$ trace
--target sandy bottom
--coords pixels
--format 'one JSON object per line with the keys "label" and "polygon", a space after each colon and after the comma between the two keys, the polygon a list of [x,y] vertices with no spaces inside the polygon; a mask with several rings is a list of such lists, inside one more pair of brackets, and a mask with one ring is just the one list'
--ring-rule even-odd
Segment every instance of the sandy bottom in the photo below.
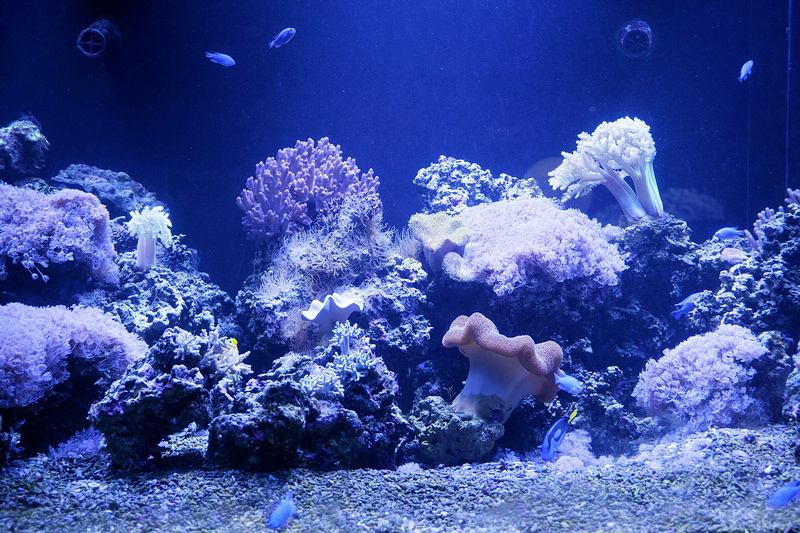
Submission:
{"label": "sandy bottom", "polygon": [[800,499],[776,510],[766,506],[766,500],[778,487],[800,477],[800,469],[793,455],[797,431],[780,425],[760,430],[717,429],[644,447],[637,457],[602,460],[567,452],[545,465],[540,459],[520,460],[510,453],[496,462],[424,470],[409,464],[396,471],[365,470],[325,472],[294,470],[269,474],[211,470],[187,466],[146,473],[125,473],[109,469],[105,457],[54,460],[43,455],[14,463],[0,474],[0,529],[14,532],[33,531],[90,532],[201,531],[239,532],[266,531],[266,518],[290,488],[299,510],[287,523],[283,531],[402,532],[498,531],[507,532],[725,531],[774,532],[800,531]]}

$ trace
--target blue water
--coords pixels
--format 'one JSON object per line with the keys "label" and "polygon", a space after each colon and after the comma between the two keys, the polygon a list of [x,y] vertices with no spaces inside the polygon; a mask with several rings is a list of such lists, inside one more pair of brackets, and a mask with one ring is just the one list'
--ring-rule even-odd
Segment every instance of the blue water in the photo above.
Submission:
{"label": "blue water", "polygon": [[[784,197],[786,100],[786,2],[740,1],[485,1],[445,0],[376,2],[363,0],[311,1],[59,1],[3,2],[0,6],[0,123],[7,124],[23,113],[35,114],[52,145],[42,177],[50,177],[69,164],[82,163],[127,172],[168,203],[175,231],[201,252],[201,268],[232,294],[251,271],[252,245],[245,241],[234,200],[258,162],[301,139],[329,137],[364,169],[372,167],[381,178],[386,221],[400,228],[421,205],[412,177],[443,154],[472,161],[492,170],[522,176],[535,161],[574,149],[578,133],[629,114],[650,124],[658,152],[654,165],[661,189],[681,187],[712,196],[724,207],[723,220],[691,225],[699,242],[724,225],[748,227],[762,207],[779,205]],[[123,37],[104,59],[91,59],[79,54],[75,44],[78,33],[99,17],[116,22]],[[614,42],[619,29],[631,19],[645,19],[653,29],[653,46],[648,57],[629,59]],[[270,50],[267,44],[284,26],[298,29],[295,38],[283,48]],[[207,61],[204,51],[220,51],[233,57],[237,64],[229,69]],[[800,150],[790,154],[790,186],[799,187]],[[755,63],[752,76],[742,85],[736,81],[741,65],[751,58]],[[795,87],[790,117],[800,118],[800,88]],[[798,132],[793,120],[790,138],[797,142]]]}

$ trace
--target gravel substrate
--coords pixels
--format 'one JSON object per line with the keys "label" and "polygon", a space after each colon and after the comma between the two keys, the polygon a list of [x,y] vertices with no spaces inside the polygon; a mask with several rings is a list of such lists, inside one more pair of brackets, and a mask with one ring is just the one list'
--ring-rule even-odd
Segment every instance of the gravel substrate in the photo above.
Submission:
{"label": "gravel substrate", "polygon": [[762,430],[718,429],[645,447],[636,458],[618,458],[581,467],[565,459],[545,464],[539,458],[522,462],[509,453],[503,461],[427,470],[407,466],[398,471],[367,470],[324,472],[297,470],[267,474],[176,467],[166,471],[133,474],[110,470],[104,458],[54,460],[44,455],[11,464],[0,476],[0,531],[106,532],[197,531],[241,532],[266,531],[265,519],[290,488],[300,511],[287,523],[283,531],[402,532],[406,531],[545,532],[687,531],[776,532],[800,531],[800,499],[780,509],[771,509],[764,502],[775,489],[794,479],[800,479],[800,469],[793,455],[797,431],[776,425]]}

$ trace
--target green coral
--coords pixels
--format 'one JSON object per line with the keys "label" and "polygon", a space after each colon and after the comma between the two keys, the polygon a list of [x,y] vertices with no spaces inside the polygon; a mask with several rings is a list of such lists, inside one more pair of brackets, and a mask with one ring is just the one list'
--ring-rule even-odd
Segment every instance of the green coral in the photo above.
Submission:
{"label": "green coral", "polygon": [[460,216],[451,216],[444,212],[430,214],[415,214],[410,218],[408,226],[412,233],[422,244],[425,257],[428,264],[434,271],[439,271],[442,267],[448,254],[452,252],[462,252],[469,239],[469,231]]}

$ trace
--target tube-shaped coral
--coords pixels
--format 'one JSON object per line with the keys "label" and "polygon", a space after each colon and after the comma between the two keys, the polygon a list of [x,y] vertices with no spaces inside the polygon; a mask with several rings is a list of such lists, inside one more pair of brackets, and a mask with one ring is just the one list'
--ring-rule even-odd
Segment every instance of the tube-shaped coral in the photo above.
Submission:
{"label": "tube-shaped coral", "polygon": [[127,222],[128,229],[132,234],[138,237],[137,252],[137,264],[140,269],[144,269],[156,263],[155,243],[158,239],[164,246],[170,247],[172,243],[171,222],[161,206],[156,206],[152,208],[148,207],[143,208],[141,212],[130,212],[131,220]]}
{"label": "tube-shaped coral", "polygon": [[[653,168],[653,160],[656,154],[654,142],[648,125],[640,119],[625,117],[612,122],[602,122],[590,136],[587,132],[580,133],[576,152],[562,153],[564,160],[560,166],[549,173],[551,186],[555,189],[565,190],[564,199],[579,197],[601,182],[616,197],[626,217],[636,220],[648,217],[657,218],[663,214],[663,206],[658,189]],[[636,191],[624,180],[630,176]]]}

